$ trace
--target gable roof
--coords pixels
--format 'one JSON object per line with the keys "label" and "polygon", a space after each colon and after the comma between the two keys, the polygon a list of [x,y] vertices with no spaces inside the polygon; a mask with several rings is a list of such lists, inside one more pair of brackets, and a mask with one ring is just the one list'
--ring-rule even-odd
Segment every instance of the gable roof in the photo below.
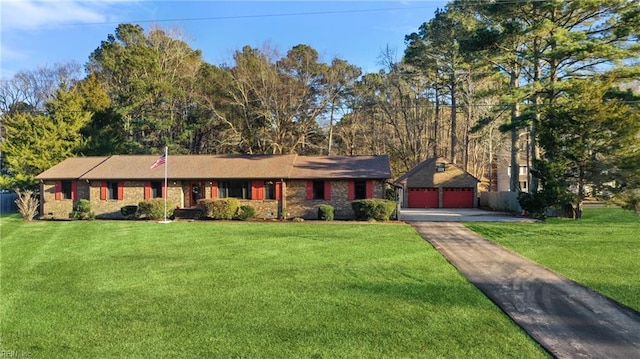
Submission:
{"label": "gable roof", "polygon": [[321,157],[311,156],[296,156],[289,179],[312,179],[317,178],[342,179],[351,178],[358,179],[362,178],[377,179],[387,179],[391,177],[391,173],[388,156],[383,155],[379,156],[325,156]]}
{"label": "gable roof", "polygon": [[[293,155],[170,155],[167,160],[167,177],[173,179],[303,179],[324,178],[328,179],[351,178],[386,179],[391,177],[388,156],[320,157]],[[116,155],[108,157],[69,158],[54,166],[36,177],[41,180],[81,179],[86,180],[148,180],[163,179],[165,166],[160,166],[151,170],[151,165],[158,159],[160,155]]]}
{"label": "gable roof", "polygon": [[99,165],[110,157],[86,157],[68,158],[49,169],[41,173],[38,176],[34,177],[39,180],[49,179],[68,180],[81,178],[86,173]]}
{"label": "gable roof", "polygon": [[[295,155],[274,156],[224,155],[169,155],[167,161],[167,177],[173,179],[214,179],[253,178],[281,178],[283,174],[286,174]],[[151,165],[160,157],[156,155],[117,155],[111,157],[100,166],[95,168],[82,176],[82,179],[96,180],[101,179],[163,179],[165,166],[161,166],[151,169]]]}
{"label": "gable roof", "polygon": [[[421,187],[434,187],[444,185],[453,186],[464,185],[470,181],[480,182],[481,181],[457,165],[442,157],[435,157],[426,160],[420,163],[402,176],[397,179],[394,183],[412,185],[410,182],[419,182]],[[445,172],[440,172],[436,171],[436,163],[445,163]]]}

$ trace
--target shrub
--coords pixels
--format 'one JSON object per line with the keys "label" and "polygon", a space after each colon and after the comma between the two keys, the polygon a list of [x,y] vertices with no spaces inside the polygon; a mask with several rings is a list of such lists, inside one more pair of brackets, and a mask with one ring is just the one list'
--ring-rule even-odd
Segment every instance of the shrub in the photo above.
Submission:
{"label": "shrub", "polygon": [[202,216],[209,218],[211,218],[211,214],[213,203],[217,200],[209,199],[199,199],[197,202],[197,206],[202,212]]}
{"label": "shrub", "polygon": [[[163,219],[165,214],[165,200],[160,198],[143,201],[139,203],[138,208],[137,216],[141,218],[146,218],[152,220],[156,220]],[[173,215],[174,207],[171,203],[167,203],[167,218],[172,217]]]}
{"label": "shrub", "polygon": [[228,220],[233,219],[238,211],[240,204],[239,200],[235,198],[228,198],[226,199],[213,200],[209,199],[199,200],[198,205],[203,211],[205,217],[213,219],[219,219]]}
{"label": "shrub", "polygon": [[129,205],[121,207],[120,211],[123,216],[128,219],[132,219],[137,217],[136,216],[138,211],[138,206],[134,205]]}
{"label": "shrub", "polygon": [[255,208],[249,205],[241,205],[237,215],[236,216],[237,219],[244,221],[251,218],[255,218],[256,217],[256,213]]}
{"label": "shrub", "polygon": [[397,205],[394,201],[378,199],[366,199],[364,200],[358,200],[351,203],[355,216],[356,220],[370,221],[368,220],[384,221],[389,220],[394,213]]}
{"label": "shrub", "polygon": [[335,211],[333,206],[326,204],[321,204],[318,209],[318,219],[324,220],[327,221],[332,221],[334,218],[334,213]]}
{"label": "shrub", "polygon": [[69,217],[73,219],[79,219],[83,220],[90,219],[94,219],[95,217],[94,213],[91,210],[91,202],[86,199],[80,199],[76,204],[74,210],[70,213]]}
{"label": "shrub", "polygon": [[537,193],[531,194],[527,192],[519,192],[517,198],[521,208],[535,218],[544,219],[546,215],[545,213],[548,206],[546,199],[542,193]]}
{"label": "shrub", "polygon": [[19,190],[15,190],[18,197],[15,201],[19,211],[23,218],[23,221],[27,222],[32,221],[35,216],[37,215],[39,206],[39,201],[36,197],[31,190],[25,190],[23,191]]}
{"label": "shrub", "polygon": [[398,197],[398,193],[396,189],[397,188],[392,187],[391,188],[387,188],[385,191],[385,199],[390,200],[397,202],[399,198]]}
{"label": "shrub", "polygon": [[640,189],[631,189],[633,190],[628,190],[619,195],[616,199],[618,203],[623,208],[634,212],[640,215]]}

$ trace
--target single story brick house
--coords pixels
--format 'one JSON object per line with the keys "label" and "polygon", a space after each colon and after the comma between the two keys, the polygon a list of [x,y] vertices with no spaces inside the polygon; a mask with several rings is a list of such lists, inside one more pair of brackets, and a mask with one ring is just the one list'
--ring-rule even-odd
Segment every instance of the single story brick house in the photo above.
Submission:
{"label": "single story brick house", "polygon": [[320,203],[334,205],[336,218],[352,218],[351,201],[366,198],[384,198],[386,182],[391,176],[388,156],[355,156],[347,157],[331,156],[319,157],[293,155],[170,155],[167,160],[167,172],[168,186],[164,186],[165,165],[150,169],[159,155],[118,155],[99,157],[83,157],[69,158],[38,175],[36,179],[40,181],[41,217],[56,219],[69,218],[75,203],[81,199],[88,199],[97,218],[121,218],[120,208],[126,205],[135,205],[146,199],[167,197],[168,201],[180,209],[194,207],[199,199],[210,198],[214,199],[233,197],[254,207],[259,218],[275,218],[288,217],[317,218],[317,210]]}
{"label": "single story brick house", "polygon": [[478,186],[480,180],[456,165],[441,157],[426,159],[395,181],[395,185],[402,190],[402,208],[477,208]]}

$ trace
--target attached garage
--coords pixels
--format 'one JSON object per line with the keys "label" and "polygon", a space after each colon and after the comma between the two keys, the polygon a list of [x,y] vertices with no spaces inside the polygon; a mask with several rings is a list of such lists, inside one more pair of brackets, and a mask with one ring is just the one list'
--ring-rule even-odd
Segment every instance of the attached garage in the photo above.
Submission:
{"label": "attached garage", "polygon": [[433,158],[422,162],[394,182],[396,186],[402,188],[402,207],[407,208],[473,208],[477,206],[477,186],[479,180],[458,166],[443,158]]}
{"label": "attached garage", "polygon": [[439,192],[438,188],[410,188],[408,196],[408,208],[438,208],[439,204]]}

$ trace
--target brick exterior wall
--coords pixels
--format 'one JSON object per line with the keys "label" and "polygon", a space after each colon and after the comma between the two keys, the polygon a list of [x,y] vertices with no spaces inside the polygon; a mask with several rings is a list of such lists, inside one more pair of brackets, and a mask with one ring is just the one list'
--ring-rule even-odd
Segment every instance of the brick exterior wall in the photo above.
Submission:
{"label": "brick exterior wall", "polygon": [[250,205],[255,209],[256,213],[256,218],[270,219],[274,219],[279,218],[279,214],[281,211],[280,201],[272,200],[241,200],[241,205]]}
{"label": "brick exterior wall", "polygon": [[124,181],[123,198],[122,200],[113,199],[101,200],[100,195],[102,181],[91,181],[90,193],[89,198],[92,204],[92,210],[96,215],[97,218],[123,218],[120,212],[121,207],[128,205],[138,205],[139,202],[144,200],[144,182]]}
{"label": "brick exterior wall", "polygon": [[[281,211],[281,205],[280,201],[272,200],[240,200],[241,205],[250,205],[255,209],[257,218],[273,219],[278,218]],[[182,186],[182,190],[184,194],[181,208],[185,208],[192,207],[192,184],[195,183],[199,184],[201,189],[200,199],[219,199],[217,198],[212,198],[212,181],[183,181]]]}
{"label": "brick exterior wall", "polygon": [[73,210],[75,204],[82,198],[88,198],[89,190],[89,185],[83,181],[76,181],[77,186],[76,197],[75,199],[64,199],[56,200],[56,181],[44,181],[41,183],[40,204],[40,218],[45,219],[69,219],[69,215]]}
{"label": "brick exterior wall", "polygon": [[[137,205],[144,200],[144,187],[145,181],[122,181],[124,185],[122,200],[116,200],[112,199],[104,200],[100,200],[100,194],[102,181],[91,181],[88,183],[84,181],[77,181],[77,196],[75,200],[64,199],[60,200],[55,200],[56,185],[56,181],[44,181],[41,186],[41,218],[48,219],[68,219],[75,203],[80,199],[87,199],[91,201],[91,209],[97,218],[102,218],[119,219],[124,218],[120,212],[121,207],[128,205]],[[182,189],[179,182],[168,181],[168,202],[174,206],[181,205],[183,196]]]}
{"label": "brick exterior wall", "polygon": [[[331,181],[330,200],[307,200],[307,180],[292,180],[287,183],[286,202],[286,211],[289,218],[301,217],[307,219],[318,219],[318,207],[322,204],[329,204],[335,208],[335,219],[352,219],[354,215],[351,206],[351,202],[348,198],[348,180],[339,180]],[[373,181],[373,198],[383,199],[385,195],[385,186],[383,181]]]}
{"label": "brick exterior wall", "polygon": [[[301,217],[307,219],[317,219],[318,208],[320,204],[328,204],[335,207],[335,219],[349,219],[353,218],[351,203],[348,199],[348,180],[331,181],[330,200],[307,200],[307,180],[294,180],[283,183],[282,191],[283,195],[282,201],[270,200],[241,200],[241,205],[249,205],[255,208],[257,218],[279,218],[280,213],[285,214],[287,218]],[[77,181],[77,195],[75,200],[66,199],[60,200],[55,200],[56,181],[44,181],[41,185],[41,218],[48,219],[68,219],[75,203],[80,199],[90,199],[92,210],[97,218],[119,219],[123,218],[120,212],[121,207],[128,205],[137,205],[144,200],[144,191],[145,181],[120,181],[124,184],[122,200],[100,200],[100,194],[102,181]],[[189,207],[191,203],[191,181],[170,181],[168,183],[168,200],[171,206],[183,208]],[[373,198],[384,198],[385,192],[385,185],[383,181],[373,181]],[[211,198],[211,188],[210,181],[202,181],[204,193],[201,198]]]}
{"label": "brick exterior wall", "polygon": [[477,186],[477,180],[472,176],[454,165],[447,163],[446,168],[444,172],[437,172],[435,167],[426,167],[415,173],[407,179],[406,184],[408,188],[425,187],[473,187]]}
{"label": "brick exterior wall", "polygon": [[[123,196],[122,200],[109,199],[105,200],[100,200],[100,193],[102,181],[91,181],[90,194],[89,198],[92,203],[92,209],[97,218],[104,218],[119,219],[124,218],[120,212],[121,207],[129,205],[137,205],[144,200],[144,193],[145,181],[122,181],[124,185]],[[167,200],[169,206],[176,207],[181,205],[183,197],[181,183],[174,181],[169,181],[167,191],[168,195]]]}

